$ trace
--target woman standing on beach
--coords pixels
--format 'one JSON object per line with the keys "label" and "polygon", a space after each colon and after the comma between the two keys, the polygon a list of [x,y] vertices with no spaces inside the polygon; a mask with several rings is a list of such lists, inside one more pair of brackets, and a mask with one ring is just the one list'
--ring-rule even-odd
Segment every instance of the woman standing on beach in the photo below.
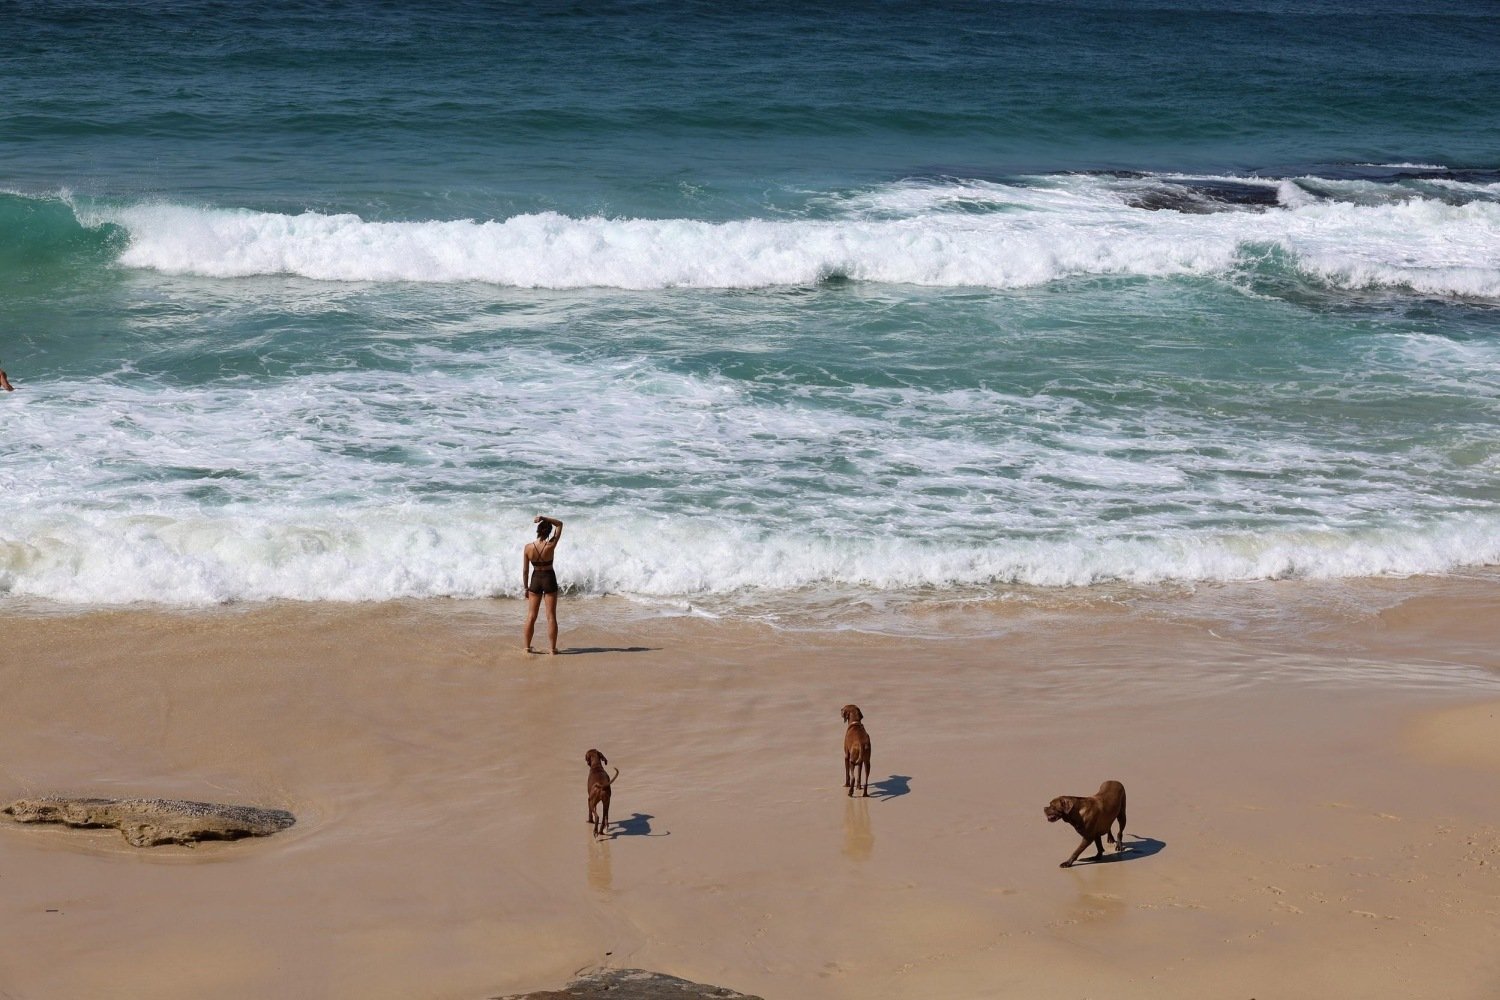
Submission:
{"label": "woman standing on beach", "polygon": [[557,633],[556,601],[559,588],[553,566],[554,551],[563,531],[563,521],[538,514],[534,519],[538,539],[526,545],[523,551],[523,582],[528,602],[528,612],[524,632],[525,650],[531,654],[534,629],[540,605],[545,600],[547,609],[550,646],[549,653],[557,654]]}

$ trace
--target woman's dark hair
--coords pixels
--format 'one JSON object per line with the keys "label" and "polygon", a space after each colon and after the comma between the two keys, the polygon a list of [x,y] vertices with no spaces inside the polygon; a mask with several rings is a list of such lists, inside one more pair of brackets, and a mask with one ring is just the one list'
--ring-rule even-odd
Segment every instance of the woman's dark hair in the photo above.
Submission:
{"label": "woman's dark hair", "polygon": [[550,535],[552,531],[552,525],[548,522],[545,521],[538,523],[536,531],[538,540],[546,540]]}

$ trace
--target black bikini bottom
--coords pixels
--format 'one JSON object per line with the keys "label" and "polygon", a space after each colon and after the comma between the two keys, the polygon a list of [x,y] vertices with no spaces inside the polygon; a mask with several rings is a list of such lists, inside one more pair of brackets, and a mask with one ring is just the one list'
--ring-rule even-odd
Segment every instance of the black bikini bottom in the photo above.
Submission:
{"label": "black bikini bottom", "polygon": [[533,567],[529,583],[527,588],[528,592],[542,595],[559,593],[559,587],[556,575],[553,568]]}

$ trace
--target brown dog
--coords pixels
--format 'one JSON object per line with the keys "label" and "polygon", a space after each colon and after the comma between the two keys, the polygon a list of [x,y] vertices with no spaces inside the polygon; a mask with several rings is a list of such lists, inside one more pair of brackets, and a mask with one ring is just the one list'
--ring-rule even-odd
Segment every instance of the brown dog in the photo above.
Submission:
{"label": "brown dog", "polygon": [[598,749],[589,749],[585,755],[585,760],[590,769],[587,782],[588,798],[588,822],[592,825],[595,838],[602,835],[609,822],[608,818],[612,784],[619,774],[617,767],[612,778],[605,770],[608,760]]}
{"label": "brown dog", "polygon": [[853,797],[855,788],[860,786],[860,769],[863,768],[863,796],[868,797],[868,782],[871,765],[871,741],[862,721],[862,711],[852,703],[842,707],[841,716],[847,725],[844,741],[845,783],[849,796]]}
{"label": "brown dog", "polygon": [[[1104,782],[1094,796],[1062,796],[1054,798],[1043,810],[1048,822],[1064,819],[1083,837],[1082,841],[1069,858],[1059,865],[1064,868],[1072,866],[1084,849],[1092,842],[1096,848],[1096,859],[1103,856],[1103,837],[1115,844],[1117,853],[1124,850],[1123,838],[1126,824],[1126,793],[1123,785],[1119,781],[1109,780]],[[1111,826],[1118,819],[1119,839],[1111,831]]]}

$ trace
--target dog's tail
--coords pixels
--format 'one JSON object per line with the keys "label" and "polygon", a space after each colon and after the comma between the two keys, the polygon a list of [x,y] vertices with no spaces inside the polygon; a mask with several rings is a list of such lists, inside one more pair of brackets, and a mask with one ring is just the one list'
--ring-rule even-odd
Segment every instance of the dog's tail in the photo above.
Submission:
{"label": "dog's tail", "polygon": [[620,773],[617,767],[614,770],[614,776],[610,780],[611,786],[616,781]]}

